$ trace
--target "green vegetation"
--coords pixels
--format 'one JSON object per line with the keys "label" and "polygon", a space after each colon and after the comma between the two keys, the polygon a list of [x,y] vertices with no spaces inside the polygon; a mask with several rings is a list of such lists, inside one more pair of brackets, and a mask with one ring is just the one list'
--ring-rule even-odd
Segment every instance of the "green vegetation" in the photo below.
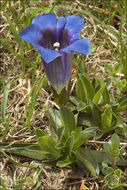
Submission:
{"label": "green vegetation", "polygon": [[[126,117],[127,113],[127,43],[127,0],[112,0],[104,1],[94,0],[92,1],[78,0],[71,1],[61,0],[46,1],[42,0],[35,1],[21,0],[2,0],[0,9],[1,11],[1,33],[0,50],[1,54],[0,75],[0,145],[1,161],[0,165],[2,173],[0,180],[0,189],[5,190],[11,188],[15,190],[29,188],[36,190],[44,186],[44,189],[49,188],[60,189],[69,175],[70,170],[74,175],[79,170],[83,171],[82,177],[76,176],[80,183],[75,187],[78,189],[95,189],[95,182],[103,190],[109,189],[122,190],[127,187],[125,168],[127,165],[127,156],[124,150],[127,146],[127,121]],[[58,17],[62,16],[77,15],[85,19],[85,24],[81,36],[90,38],[91,48],[90,55],[86,56],[73,54],[73,67],[70,82],[66,90],[64,88],[59,97],[54,91],[49,84],[43,69],[42,60],[40,55],[33,47],[22,40],[18,37],[18,33],[28,26],[36,15],[46,13],[55,13]],[[56,186],[50,185],[50,179],[53,176],[48,177],[49,173],[56,173],[59,169],[66,171],[66,175],[61,183],[56,182]],[[66,182],[67,187],[75,185],[75,180],[72,176],[72,183]],[[13,169],[11,175],[6,167],[11,163]],[[80,187],[82,178],[86,183]],[[45,180],[41,178],[42,174],[46,176]],[[44,165],[49,165],[47,171]],[[9,179],[5,178],[8,173]],[[10,185],[6,182],[10,180]],[[30,172],[27,173],[26,167]],[[50,172],[47,173],[50,167]]]}

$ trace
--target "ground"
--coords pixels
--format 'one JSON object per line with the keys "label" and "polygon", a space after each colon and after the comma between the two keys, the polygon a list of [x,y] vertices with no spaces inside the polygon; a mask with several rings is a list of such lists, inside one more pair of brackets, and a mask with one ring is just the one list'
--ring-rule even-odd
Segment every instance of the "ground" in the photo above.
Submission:
{"label": "ground", "polygon": [[[16,52],[16,56],[5,48],[7,47],[0,46],[1,59],[0,70],[1,88],[0,103],[2,103],[3,92],[5,85],[11,82],[6,110],[6,120],[8,124],[9,130],[4,140],[2,134],[0,134],[0,142],[6,142],[10,145],[16,143],[37,143],[35,135],[35,128],[43,129],[47,133],[49,133],[49,122],[46,112],[50,107],[58,108],[57,104],[55,103],[50,83],[46,88],[41,90],[37,99],[31,119],[31,133],[30,135],[28,126],[24,126],[26,119],[25,107],[28,96],[33,85],[31,80],[33,67],[29,66],[35,63],[35,57],[30,57],[25,50],[24,56],[31,64],[26,66],[24,74],[22,72],[21,60],[17,59],[17,53],[19,56],[18,44],[17,46],[13,35],[9,28],[9,23],[5,14],[9,10],[9,3],[5,5],[5,9],[1,11],[2,20],[1,23],[1,30],[0,35],[4,38],[6,42],[11,43],[12,50]],[[36,190],[34,189],[43,190],[83,190],[83,186],[85,186],[90,190],[101,190],[104,184],[104,177],[101,173],[97,178],[91,176],[90,173],[78,166],[75,167],[69,166],[62,169],[61,168],[48,166],[39,161],[11,154],[8,156],[17,163],[11,162],[12,161],[0,152],[0,169],[1,177],[4,181],[7,190],[21,190]],[[74,1],[73,6],[69,1],[62,5],[68,14],[74,14],[82,16],[85,20],[85,25],[82,31],[81,37],[89,37],[93,50],[89,56],[83,57],[76,54],[76,58],[80,59],[84,59],[85,74],[92,79],[97,77],[99,81],[105,79],[109,76],[105,71],[104,65],[107,64],[114,65],[117,61],[111,48],[107,47],[107,41],[104,35],[101,34],[103,30],[102,25],[98,23],[90,16],[84,13],[84,15],[72,9],[71,8],[88,11],[89,9],[88,5],[93,6],[93,4],[89,2],[83,3],[83,1]],[[44,71],[40,57],[36,67],[34,89],[37,85],[37,83]],[[70,92],[75,94],[76,78],[76,68],[74,65],[73,68],[70,85]],[[91,145],[98,150],[103,150],[103,142],[109,139],[110,134],[107,139],[103,139],[102,143],[88,141],[85,146]],[[118,41],[108,29],[104,31],[107,33],[108,38],[112,43],[114,49],[118,46]],[[21,9],[20,1],[11,1],[15,12],[19,16],[18,11],[24,12]],[[26,165],[34,165],[39,166],[36,168],[23,167],[15,163],[28,164]],[[95,12],[98,13],[99,5],[104,5],[98,0],[97,7],[94,7]],[[124,144],[120,146],[126,149],[126,141],[123,137],[120,142]],[[125,110],[121,115],[121,118],[127,123]],[[34,5],[32,1],[27,8],[27,10],[32,7],[35,8],[36,4]],[[112,92],[116,95],[116,87],[115,84],[112,88]],[[61,4],[58,4],[56,8],[59,14]],[[120,23],[119,17],[121,17],[116,15],[114,21],[115,23],[117,18]],[[127,177],[125,168],[122,168],[125,177]],[[14,22],[13,16],[10,16],[11,21]],[[105,11],[102,6],[99,10]],[[112,27],[117,27],[113,23]],[[69,11],[68,5],[71,7]],[[35,53],[33,49],[31,53]],[[121,79],[124,76],[120,75]],[[3,130],[4,126],[1,125]],[[15,10],[17,6],[18,10]],[[127,92],[124,91],[123,94]]]}

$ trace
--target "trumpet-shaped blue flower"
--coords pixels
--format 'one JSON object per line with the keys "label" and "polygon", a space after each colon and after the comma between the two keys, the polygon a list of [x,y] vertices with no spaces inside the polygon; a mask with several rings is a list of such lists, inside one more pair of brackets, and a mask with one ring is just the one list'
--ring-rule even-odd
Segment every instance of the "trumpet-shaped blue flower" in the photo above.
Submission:
{"label": "trumpet-shaped blue flower", "polygon": [[71,15],[66,18],[62,17],[60,17],[56,19],[56,15],[54,14],[42,14],[44,15],[39,15],[34,18],[33,19],[31,24],[27,27],[20,33],[19,32],[19,37],[26,41],[28,43],[32,44],[34,48],[38,50],[41,55],[43,62],[44,69],[46,73],[48,79],[53,87],[57,92],[59,94],[61,91],[67,84],[69,80],[71,72],[72,66],[72,52],[80,53],[81,54],[88,55],[90,51],[90,43],[88,38],[80,39],[80,32],[82,29],[84,25],[84,19],[80,18],[81,17]]}

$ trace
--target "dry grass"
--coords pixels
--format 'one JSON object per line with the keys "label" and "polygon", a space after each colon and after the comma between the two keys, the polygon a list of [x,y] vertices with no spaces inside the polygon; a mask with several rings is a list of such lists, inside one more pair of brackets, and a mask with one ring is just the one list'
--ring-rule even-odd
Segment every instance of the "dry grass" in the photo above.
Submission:
{"label": "dry grass", "polygon": [[[51,89],[49,85],[39,93],[36,104],[31,120],[32,133],[30,136],[28,127],[24,127],[24,123],[26,119],[25,110],[25,103],[28,95],[31,89],[31,79],[30,73],[28,70],[23,77],[21,71],[21,65],[19,60],[0,45],[0,79],[4,79],[1,84],[3,89],[8,82],[13,81],[9,92],[8,103],[6,111],[6,120],[7,122],[10,116],[9,127],[10,130],[6,138],[6,142],[13,143],[37,143],[35,136],[34,130],[37,128],[44,129],[48,134],[49,132],[48,128],[49,124],[47,117],[45,113],[50,107],[58,107],[53,100],[53,95]],[[19,183],[18,180],[22,178],[24,179],[23,186],[23,190],[33,190],[36,186],[37,182],[42,182],[38,190],[76,190],[78,189],[83,190],[83,184],[87,186],[89,190],[99,190],[103,184],[103,176],[100,175],[98,179],[92,178],[90,175],[80,168],[75,168],[76,171],[75,174],[71,167],[67,167],[61,170],[60,168],[54,167],[46,166],[41,162],[21,157],[10,155],[12,159],[18,162],[25,164],[38,165],[38,169],[34,168],[28,168],[19,166],[12,163],[0,153],[0,169],[1,177],[4,181],[7,188],[7,190],[14,190],[14,186]],[[85,16],[86,23],[84,28],[82,32],[82,38],[87,36],[90,38],[91,44],[96,44],[96,42],[100,42],[101,45],[96,45],[96,51],[90,55],[86,57],[85,61],[86,63],[85,72],[92,77],[103,79],[107,77],[107,75],[104,70],[104,64],[115,64],[116,61],[110,49],[103,47],[107,40],[98,37],[97,29],[101,31],[101,26],[95,24],[94,20],[90,16],[89,18]],[[4,34],[8,26],[4,19],[4,15],[2,12],[1,36]],[[36,80],[37,82],[43,72],[42,64],[39,64],[36,71]],[[114,47],[116,47],[117,41],[114,36],[109,34],[110,38],[113,42]],[[71,85],[73,91],[75,88],[75,82],[76,78],[72,78]],[[12,35],[8,30],[7,36],[10,40],[14,40]],[[37,173],[40,169],[40,173],[37,178],[38,179],[32,181]],[[18,51],[17,46],[13,49],[17,52]],[[0,96],[0,102],[2,99],[2,93]],[[43,109],[42,105],[46,105]],[[34,62],[32,59],[31,64]]]}

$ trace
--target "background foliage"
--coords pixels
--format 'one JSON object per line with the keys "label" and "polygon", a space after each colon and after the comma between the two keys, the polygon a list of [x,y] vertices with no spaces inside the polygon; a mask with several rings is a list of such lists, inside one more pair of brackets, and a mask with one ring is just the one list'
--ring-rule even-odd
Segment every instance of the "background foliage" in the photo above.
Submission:
{"label": "background foliage", "polygon": [[[35,1],[21,0],[4,0],[0,2],[1,18],[1,30],[0,51],[1,55],[0,72],[0,104],[1,110],[0,117],[0,136],[1,168],[2,174],[0,180],[0,186],[3,190],[11,188],[15,189],[44,189],[48,188],[61,189],[73,188],[74,187],[82,189],[114,189],[123,189],[127,186],[125,169],[126,161],[126,154],[127,126],[126,114],[127,108],[127,89],[126,85],[127,73],[127,54],[126,50],[127,30],[127,0],[110,0],[106,1],[96,0],[90,1],[82,0],[68,1],[61,0],[47,1],[41,0]],[[43,71],[41,56],[28,44],[21,40],[18,36],[19,32],[31,23],[32,18],[38,14],[54,13],[58,16],[78,15],[85,19],[85,26],[82,32],[82,37],[89,37],[91,44],[91,52],[89,56],[73,55],[73,65],[71,79],[69,86],[68,85],[69,94],[68,103],[64,106],[60,106],[64,103],[63,96],[55,97],[51,88]],[[50,166],[45,166],[44,163],[58,166],[54,168]],[[10,167],[14,168],[10,173]],[[41,179],[43,174],[45,178]],[[56,181],[57,178],[61,180]],[[75,175],[79,172],[78,176]],[[15,154],[20,156],[14,156]]]}

